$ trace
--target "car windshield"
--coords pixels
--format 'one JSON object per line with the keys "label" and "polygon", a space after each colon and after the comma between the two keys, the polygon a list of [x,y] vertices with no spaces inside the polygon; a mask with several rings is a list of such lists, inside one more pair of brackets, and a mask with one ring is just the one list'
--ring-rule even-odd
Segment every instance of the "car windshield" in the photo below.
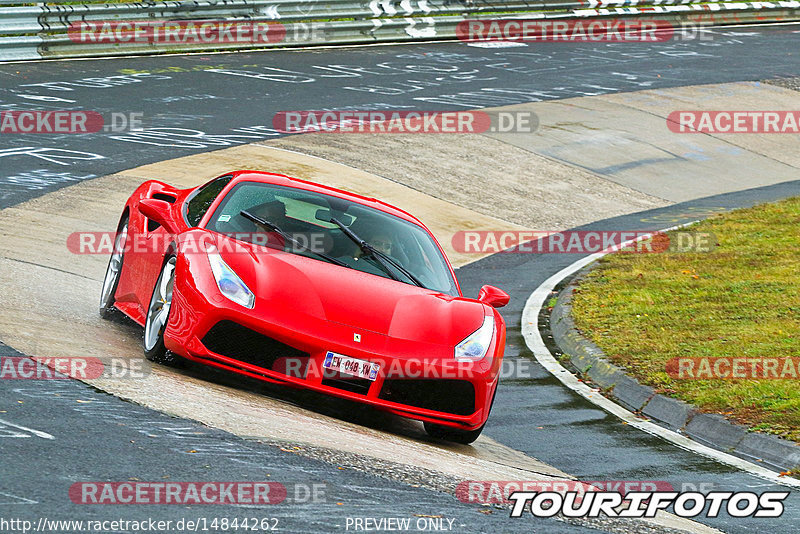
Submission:
{"label": "car windshield", "polygon": [[[358,203],[319,193],[258,182],[241,182],[232,188],[221,202],[206,225],[207,229],[227,235],[236,239],[270,247],[324,261],[337,261],[360,271],[413,284],[408,274],[417,279],[424,287],[455,296],[459,296],[455,282],[440,250],[428,232],[417,225],[394,216]],[[407,273],[361,249],[337,224],[331,222],[332,217],[346,226],[350,231],[399,264]],[[261,224],[259,220],[268,223],[283,232],[284,236]]]}

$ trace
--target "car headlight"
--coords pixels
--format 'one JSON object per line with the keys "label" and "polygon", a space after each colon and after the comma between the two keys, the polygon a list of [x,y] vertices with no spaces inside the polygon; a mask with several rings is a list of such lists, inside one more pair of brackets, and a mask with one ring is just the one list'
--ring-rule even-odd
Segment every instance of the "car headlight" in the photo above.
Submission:
{"label": "car headlight", "polygon": [[220,292],[229,299],[246,308],[252,309],[255,301],[254,295],[239,277],[224,261],[215,246],[209,246],[207,249],[207,254],[213,274]]}
{"label": "car headlight", "polygon": [[457,360],[466,360],[470,361],[479,360],[485,357],[491,343],[494,332],[494,320],[493,316],[486,316],[481,327],[458,344],[455,348],[454,355]]}

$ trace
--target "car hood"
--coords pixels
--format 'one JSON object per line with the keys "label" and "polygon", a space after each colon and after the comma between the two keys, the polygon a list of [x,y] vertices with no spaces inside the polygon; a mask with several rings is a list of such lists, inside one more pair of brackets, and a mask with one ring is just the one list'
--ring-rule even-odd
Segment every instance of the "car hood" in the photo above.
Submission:
{"label": "car hood", "polygon": [[225,260],[256,295],[256,310],[261,306],[287,314],[300,314],[403,340],[415,340],[453,346],[480,327],[486,314],[491,313],[486,305],[476,300],[456,297],[299,255],[248,245],[249,254],[222,254]]}

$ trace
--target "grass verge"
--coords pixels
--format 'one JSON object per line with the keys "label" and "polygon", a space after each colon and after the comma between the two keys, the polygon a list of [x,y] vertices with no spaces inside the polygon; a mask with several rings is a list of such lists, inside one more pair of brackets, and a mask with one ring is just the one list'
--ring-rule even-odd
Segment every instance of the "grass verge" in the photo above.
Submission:
{"label": "grass verge", "polygon": [[657,391],[692,403],[703,411],[723,414],[753,429],[800,442],[800,379],[680,379],[667,373],[666,366],[671,359],[713,357],[774,358],[800,357],[800,197],[717,215],[692,227],[689,231],[715,233],[718,244],[711,253],[612,254],[604,257],[577,290],[573,300],[573,315],[578,328],[604,350],[609,359],[626,370],[641,382],[655,387]]}

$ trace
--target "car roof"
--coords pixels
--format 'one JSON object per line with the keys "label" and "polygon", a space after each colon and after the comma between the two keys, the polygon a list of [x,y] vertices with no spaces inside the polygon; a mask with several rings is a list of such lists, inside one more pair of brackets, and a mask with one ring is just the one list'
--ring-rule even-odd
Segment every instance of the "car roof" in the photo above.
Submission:
{"label": "car roof", "polygon": [[427,229],[421,221],[409,213],[382,201],[321,184],[288,176],[283,174],[248,170],[242,170],[231,173],[233,177],[231,185],[241,182],[249,181],[279,185],[325,194],[371,207],[378,210],[398,217]]}

